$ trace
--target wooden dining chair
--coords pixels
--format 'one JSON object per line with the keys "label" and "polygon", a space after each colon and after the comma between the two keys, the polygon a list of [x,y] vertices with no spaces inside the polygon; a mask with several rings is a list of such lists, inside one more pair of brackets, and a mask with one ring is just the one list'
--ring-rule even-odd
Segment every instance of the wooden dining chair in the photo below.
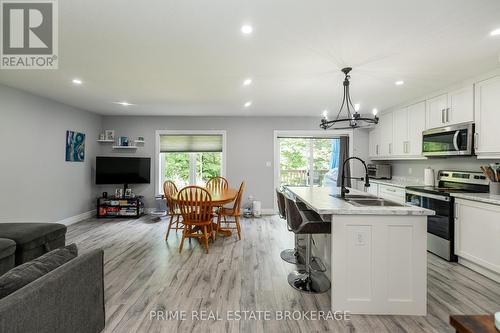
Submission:
{"label": "wooden dining chair", "polygon": [[[217,227],[217,233],[221,228],[221,219],[225,219],[223,220],[227,227],[229,223],[234,223],[236,227],[228,228],[224,229],[236,229],[238,234],[238,239],[241,240],[241,230],[239,220],[240,210],[242,197],[244,190],[245,186],[245,182],[242,182],[232,208],[222,207],[218,210]],[[232,217],[235,219],[232,221],[227,220],[227,217]]]}
{"label": "wooden dining chair", "polygon": [[219,176],[217,176],[208,180],[206,184],[206,188],[210,191],[216,191],[221,192],[228,189],[229,185],[227,179],[223,177]]}
{"label": "wooden dining chair", "polygon": [[182,251],[184,240],[187,238],[196,238],[199,240],[203,239],[207,255],[208,253],[208,241],[209,237],[212,237],[212,220],[213,216],[212,209],[212,199],[210,193],[204,188],[196,186],[187,186],[179,191],[177,198],[177,204],[183,219],[184,227],[180,244],[179,251],[180,253]]}
{"label": "wooden dining chair", "polygon": [[177,206],[175,202],[172,198],[172,196],[177,194],[178,190],[175,184],[171,181],[168,180],[163,183],[164,196],[167,204],[168,212],[170,219],[168,223],[167,230],[165,237],[165,240],[167,240],[171,229],[174,223],[176,224],[175,229],[177,231],[183,227],[179,225],[180,215],[181,217],[180,211]]}

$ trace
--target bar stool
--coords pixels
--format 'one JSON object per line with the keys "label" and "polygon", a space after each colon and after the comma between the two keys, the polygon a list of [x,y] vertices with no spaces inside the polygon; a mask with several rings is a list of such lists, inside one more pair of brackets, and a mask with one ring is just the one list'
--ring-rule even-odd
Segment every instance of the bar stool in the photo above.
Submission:
{"label": "bar stool", "polygon": [[305,270],[298,270],[293,272],[288,275],[288,282],[293,288],[302,292],[315,294],[318,293],[323,293],[329,290],[331,285],[330,281],[324,273],[325,269],[313,269],[311,264],[312,256],[311,252],[312,246],[312,234],[331,234],[331,223],[322,221],[320,217],[314,212],[309,211],[305,213],[300,211],[293,199],[285,198],[285,209],[288,223],[295,234],[306,234],[306,247]]}
{"label": "bar stool", "polygon": [[[285,249],[280,253],[280,257],[285,261],[292,264],[300,265],[304,265],[303,255],[300,250],[298,239],[297,235],[294,235],[294,239],[295,245],[293,249]],[[285,202],[285,196],[283,192],[276,188],[277,199],[279,215],[281,219],[287,219],[286,215]],[[287,227],[289,231],[293,231],[288,224],[287,220]]]}

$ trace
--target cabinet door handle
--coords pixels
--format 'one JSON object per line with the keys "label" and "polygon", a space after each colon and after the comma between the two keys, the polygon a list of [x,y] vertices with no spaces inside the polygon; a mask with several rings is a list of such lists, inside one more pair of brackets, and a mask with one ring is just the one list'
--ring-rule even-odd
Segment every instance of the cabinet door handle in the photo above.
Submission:
{"label": "cabinet door handle", "polygon": [[389,143],[389,154],[392,154],[392,143]]}
{"label": "cabinet door handle", "polygon": [[474,149],[477,150],[478,148],[478,142],[479,134],[480,133],[476,132],[474,134]]}
{"label": "cabinet door handle", "polygon": [[445,114],[445,109],[442,109],[441,112],[441,118],[443,125],[445,122],[445,117],[444,112]]}
{"label": "cabinet door handle", "polygon": [[376,144],[376,155],[379,155],[379,146],[380,145]]}
{"label": "cabinet door handle", "polygon": [[449,120],[449,114],[450,108],[446,108],[446,121],[448,124]]}

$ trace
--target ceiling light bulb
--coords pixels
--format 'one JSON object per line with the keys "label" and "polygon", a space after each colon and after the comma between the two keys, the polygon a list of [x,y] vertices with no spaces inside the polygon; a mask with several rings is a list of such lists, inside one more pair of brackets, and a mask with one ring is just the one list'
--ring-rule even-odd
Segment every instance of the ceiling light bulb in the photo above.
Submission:
{"label": "ceiling light bulb", "polygon": [[358,103],[356,104],[354,104],[354,109],[356,112],[360,110],[360,104]]}
{"label": "ceiling light bulb", "polygon": [[131,106],[135,104],[132,104],[125,101],[121,101],[123,102],[113,102],[114,104],[118,104],[124,106]]}
{"label": "ceiling light bulb", "polygon": [[82,84],[82,80],[78,79],[74,79],[73,78],[72,83],[76,85],[80,85]]}
{"label": "ceiling light bulb", "polygon": [[399,85],[397,86],[402,85],[404,84],[404,81],[403,80],[399,80],[395,82],[395,85]]}
{"label": "ceiling light bulb", "polygon": [[241,31],[243,34],[247,34],[247,35],[252,33],[253,31],[253,27],[250,25],[244,25],[241,27]]}
{"label": "ceiling light bulb", "polygon": [[500,34],[500,29],[496,29],[490,32],[490,36],[499,36]]}
{"label": "ceiling light bulb", "polygon": [[377,108],[373,108],[372,112],[375,117],[378,113],[378,109]]}
{"label": "ceiling light bulb", "polygon": [[251,106],[252,104],[252,102],[250,101],[247,102],[243,105],[247,108]]}
{"label": "ceiling light bulb", "polygon": [[244,80],[243,83],[244,86],[248,86],[248,85],[252,84],[252,79],[248,78]]}

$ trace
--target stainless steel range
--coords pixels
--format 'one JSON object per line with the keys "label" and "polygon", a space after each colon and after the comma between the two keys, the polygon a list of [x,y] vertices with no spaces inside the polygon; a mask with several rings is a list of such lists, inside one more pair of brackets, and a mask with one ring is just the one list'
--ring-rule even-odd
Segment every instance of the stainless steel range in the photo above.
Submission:
{"label": "stainless steel range", "polygon": [[480,172],[457,171],[443,170],[438,172],[438,185],[433,187],[431,186],[414,186],[406,188],[406,202],[413,205],[430,209],[435,211],[435,216],[428,216],[428,251],[433,253],[449,261],[456,261],[457,257],[454,253],[454,221],[455,217],[454,210],[454,199],[451,193],[463,193],[467,192],[484,193],[489,191],[489,180]]}

